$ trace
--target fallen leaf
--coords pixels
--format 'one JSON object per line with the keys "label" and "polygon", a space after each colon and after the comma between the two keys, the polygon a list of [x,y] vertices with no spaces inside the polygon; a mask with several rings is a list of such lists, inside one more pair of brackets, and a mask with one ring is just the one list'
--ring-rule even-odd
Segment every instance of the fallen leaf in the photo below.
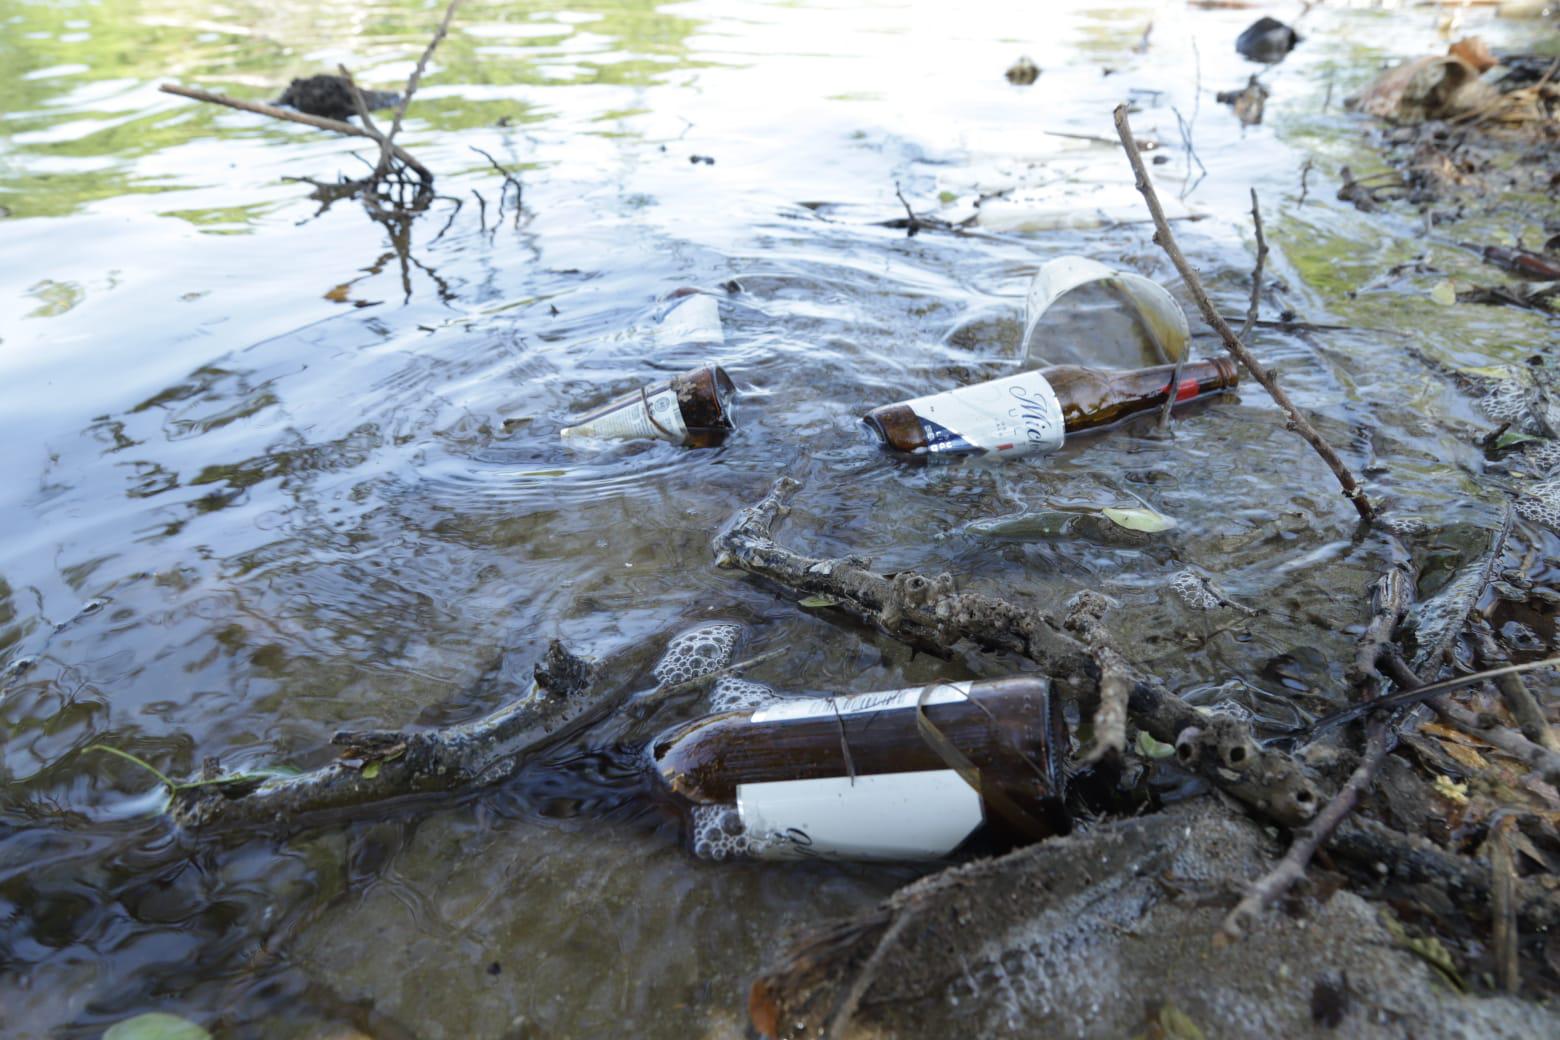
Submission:
{"label": "fallen leaf", "polygon": [[1436,303],[1442,306],[1454,306],[1457,301],[1457,295],[1454,284],[1449,280],[1443,280],[1435,285],[1430,292],[1430,298]]}
{"label": "fallen leaf", "polygon": [[1482,74],[1499,63],[1481,37],[1473,36],[1464,38],[1452,44],[1448,50],[1449,55],[1460,58]]}
{"label": "fallen leaf", "polygon": [[1174,746],[1159,741],[1146,731],[1139,730],[1136,739],[1136,750],[1143,757],[1153,760],[1168,758],[1175,754]]}
{"label": "fallen leaf", "polygon": [[375,761],[369,763],[362,768],[361,774],[364,779],[370,780],[374,779],[379,775],[381,768],[381,762]]}
{"label": "fallen leaf", "polygon": [[839,599],[824,595],[814,595],[803,598],[798,602],[801,607],[814,609],[831,607],[838,605]]}
{"label": "fallen leaf", "polygon": [[1516,430],[1507,430],[1497,437],[1494,445],[1497,449],[1501,449],[1528,442],[1540,441],[1539,437]]}
{"label": "fallen leaf", "polygon": [[102,1040],[211,1040],[210,1033],[202,1027],[177,1015],[158,1012],[152,1012],[139,1015],[117,1023],[104,1032]]}
{"label": "fallen leaf", "polygon": [[1174,519],[1145,508],[1126,508],[1108,507],[1101,510],[1102,515],[1119,526],[1129,530],[1151,533],[1156,533],[1171,529],[1177,526]]}

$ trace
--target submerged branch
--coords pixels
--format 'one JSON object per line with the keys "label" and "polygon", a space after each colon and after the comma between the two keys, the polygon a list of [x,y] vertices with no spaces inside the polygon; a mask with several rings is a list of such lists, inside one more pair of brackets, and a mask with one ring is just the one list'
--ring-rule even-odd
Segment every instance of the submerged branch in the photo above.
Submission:
{"label": "submerged branch", "polygon": [[[1027,658],[1076,700],[1088,702],[1099,698],[1101,675],[1088,647],[1069,636],[1049,613],[988,594],[958,592],[952,574],[930,577],[911,571],[883,575],[870,569],[870,560],[854,556],[832,559],[810,558],[776,543],[772,529],[800,484],[781,477],[758,504],[742,510],[714,542],[717,564],[764,578],[799,597],[824,596],[841,612],[924,651],[946,658],[964,641],[989,652],[1010,653]],[[1247,725],[1227,716],[1207,716],[1155,682],[1139,676],[1117,655],[1123,679],[1129,679],[1126,716],[1161,742],[1174,743],[1181,765],[1202,774],[1229,794],[1280,823],[1296,827],[1316,813],[1319,792],[1295,760],[1280,751],[1258,748]],[[1088,632],[1088,624],[1075,609],[1073,625]]]}
{"label": "submerged branch", "polygon": [[433,730],[338,732],[331,741],[342,749],[342,758],[326,766],[297,776],[267,779],[257,784],[190,786],[174,789],[168,812],[179,824],[194,829],[275,824],[292,826],[326,813],[408,796],[480,788],[512,776],[529,757],[576,732],[608,710],[615,700],[596,687],[594,669],[555,640],[535,670],[536,689],[477,721]]}

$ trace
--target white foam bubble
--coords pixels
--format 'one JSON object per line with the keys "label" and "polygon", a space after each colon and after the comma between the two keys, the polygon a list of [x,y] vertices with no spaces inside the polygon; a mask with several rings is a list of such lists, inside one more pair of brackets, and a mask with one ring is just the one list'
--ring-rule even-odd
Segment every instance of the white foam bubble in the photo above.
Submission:
{"label": "white foam bubble", "polygon": [[712,712],[742,711],[761,707],[779,700],[779,695],[770,687],[762,683],[730,676],[719,678],[714,684],[709,697]]}
{"label": "white foam bubble", "polygon": [[653,671],[654,677],[660,685],[671,685],[689,681],[714,672],[730,663],[738,640],[743,630],[742,626],[731,622],[715,622],[682,632],[669,641],[665,654]]}

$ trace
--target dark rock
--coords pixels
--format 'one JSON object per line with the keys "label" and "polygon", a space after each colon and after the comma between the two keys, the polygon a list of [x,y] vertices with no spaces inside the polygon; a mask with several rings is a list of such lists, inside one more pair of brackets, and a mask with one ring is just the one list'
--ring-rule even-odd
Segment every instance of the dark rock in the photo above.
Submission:
{"label": "dark rock", "polygon": [[1037,80],[1041,70],[1030,58],[1024,55],[1005,71],[1005,75],[1008,81],[1016,85],[1031,85]]}
{"label": "dark rock", "polygon": [[[321,74],[309,77],[293,79],[276,103],[292,107],[303,113],[339,120],[345,120],[355,115],[356,111],[346,79],[338,75]],[[371,110],[389,107],[400,102],[398,93],[363,89],[362,92],[366,106]]]}
{"label": "dark rock", "polygon": [[1292,28],[1273,18],[1265,16],[1256,21],[1237,38],[1235,46],[1238,53],[1249,60],[1269,64],[1280,62],[1293,48],[1302,39]]}

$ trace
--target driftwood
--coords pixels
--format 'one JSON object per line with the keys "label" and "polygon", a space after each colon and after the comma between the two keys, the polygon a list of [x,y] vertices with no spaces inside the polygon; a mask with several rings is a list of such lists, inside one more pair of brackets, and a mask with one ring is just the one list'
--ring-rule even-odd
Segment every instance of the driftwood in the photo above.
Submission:
{"label": "driftwood", "polygon": [[[782,477],[759,503],[743,510],[714,541],[717,565],[739,569],[776,584],[798,597],[821,596],[832,600],[834,609],[925,651],[946,657],[963,641],[985,650],[1025,657],[1051,678],[1060,692],[1086,704],[1098,700],[1101,674],[1086,645],[1079,643],[1047,612],[986,594],[958,592],[951,574],[929,577],[912,571],[888,575],[870,570],[870,561],[859,557],[821,559],[796,553],[773,540],[773,527],[800,484]],[[1247,725],[1230,717],[1203,713],[1156,683],[1133,675],[1127,699],[1127,718],[1160,741],[1174,744],[1181,765],[1201,774],[1228,793],[1277,822],[1294,827],[1314,816],[1320,802],[1317,787],[1295,760],[1283,752],[1258,748]],[[1075,611],[1073,624],[1089,631],[1083,611]]]}
{"label": "driftwood", "polygon": [[[532,692],[471,723],[420,731],[338,732],[332,740],[343,756],[327,766],[295,776],[256,780],[248,777],[224,783],[212,774],[204,785],[175,789],[168,812],[181,825],[195,829],[279,825],[287,829],[323,822],[352,809],[416,795],[476,790],[512,776],[531,756],[576,732],[608,710],[615,700],[597,689],[592,666],[555,641],[535,669],[536,687]],[[215,762],[208,762],[207,773],[216,774]]]}

